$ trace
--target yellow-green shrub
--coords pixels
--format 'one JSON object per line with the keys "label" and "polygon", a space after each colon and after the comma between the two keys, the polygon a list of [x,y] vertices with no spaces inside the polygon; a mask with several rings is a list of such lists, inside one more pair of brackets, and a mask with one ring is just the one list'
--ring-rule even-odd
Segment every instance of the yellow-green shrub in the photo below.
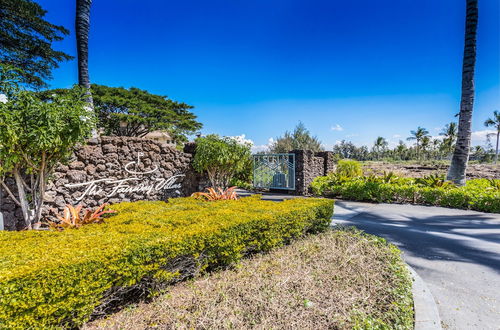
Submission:
{"label": "yellow-green shrub", "polygon": [[432,205],[463,209],[470,209],[485,212],[500,213],[500,190],[498,186],[500,180],[472,179],[467,181],[466,186],[458,187],[444,181],[438,181],[435,177],[430,180],[422,180],[413,178],[393,177],[389,183],[381,176],[369,176],[350,178],[340,178],[331,175],[315,178],[311,184],[312,191],[316,195],[339,197],[351,200],[389,203],[393,202]]}
{"label": "yellow-green shrub", "polygon": [[348,178],[360,176],[363,174],[361,163],[355,160],[347,159],[343,159],[338,161],[337,166],[335,173],[341,176],[350,177]]}
{"label": "yellow-green shrub", "polygon": [[77,229],[60,232],[0,232],[0,328],[50,327],[55,326],[73,327],[82,324],[98,309],[118,297],[120,292],[136,287],[142,290],[146,283],[149,290],[153,283],[169,282],[176,278],[182,278],[188,271],[182,268],[183,263],[202,270],[232,264],[250,252],[267,251],[307,232],[321,231],[329,225],[333,210],[332,201],[317,199],[296,199],[279,203],[262,201],[256,196],[234,201],[222,201],[209,203],[188,198],[173,199],[168,202],[145,202],[123,203],[112,206],[119,213],[102,224],[90,225]]}

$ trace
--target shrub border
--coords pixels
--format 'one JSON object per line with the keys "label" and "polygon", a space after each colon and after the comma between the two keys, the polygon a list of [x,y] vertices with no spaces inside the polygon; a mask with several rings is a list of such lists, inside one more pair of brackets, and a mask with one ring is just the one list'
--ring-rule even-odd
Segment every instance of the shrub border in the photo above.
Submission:
{"label": "shrub border", "polygon": [[[333,200],[316,199],[306,202],[295,200],[284,202],[288,208],[281,212],[267,212],[263,204],[255,207],[256,213],[246,220],[231,222],[227,217],[220,218],[223,222],[216,228],[196,227],[197,231],[176,236],[169,240],[160,232],[146,237],[128,245],[116,247],[111,256],[96,255],[79,262],[78,256],[69,258],[75,262],[52,265],[37,272],[31,272],[0,279],[0,326],[8,328],[59,327],[75,328],[81,325],[97,312],[100,316],[108,311],[106,304],[113,309],[122,304],[116,299],[131,292],[145,296],[153,294],[166,285],[192,275],[196,272],[225,267],[238,261],[247,254],[266,251],[284,244],[309,232],[319,232],[329,227],[333,213]],[[7,240],[18,234],[21,241],[44,234],[59,235],[63,233],[48,233],[11,232],[5,233]],[[92,225],[71,234],[78,235],[90,235],[94,232],[101,230],[100,225]],[[196,203],[210,203],[196,201],[190,198],[172,201],[178,208],[183,201],[196,210]],[[176,258],[185,256],[192,258],[187,268],[183,265],[176,267],[175,262]],[[244,198],[248,206],[254,200],[259,203],[270,203],[265,206],[277,205],[272,202],[260,201],[260,196]],[[221,205],[226,206],[241,201],[223,201]],[[125,209],[134,203],[125,203]],[[147,220],[144,224],[139,220],[142,226],[148,226]],[[120,210],[119,204],[112,208]]]}
{"label": "shrub border", "polygon": [[341,183],[337,183],[331,182],[328,176],[322,176],[315,179],[311,185],[313,193],[317,196],[334,197],[341,198],[346,200],[376,202],[377,203],[388,203],[424,205],[437,206],[460,209],[468,209],[482,212],[495,213],[500,213],[500,192],[494,192],[490,195],[480,195],[479,188],[471,188],[471,190],[467,190],[467,186],[463,187],[450,188],[432,187],[423,187],[416,184],[403,183],[403,184],[394,183],[372,182],[362,181],[357,178],[349,178],[345,181]]}

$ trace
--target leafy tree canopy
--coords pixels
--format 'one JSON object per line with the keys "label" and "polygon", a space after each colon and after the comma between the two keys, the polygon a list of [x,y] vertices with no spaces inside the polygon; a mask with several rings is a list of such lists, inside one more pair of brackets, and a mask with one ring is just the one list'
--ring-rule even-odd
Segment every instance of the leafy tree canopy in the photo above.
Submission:
{"label": "leafy tree canopy", "polygon": [[457,136],[457,125],[455,122],[451,122],[448,124],[446,124],[442,131],[441,130],[440,135],[444,137],[443,138],[442,148],[449,153],[451,153],[454,149]]}
{"label": "leafy tree canopy", "polygon": [[[152,131],[161,130],[167,131],[176,142],[186,142],[188,134],[193,134],[201,128],[202,124],[197,121],[195,115],[188,110],[194,108],[187,104],[174,101],[165,96],[156,95],[134,87],[128,89],[121,87],[111,87],[93,84],[91,87],[95,110],[98,116],[99,126],[106,135],[129,136],[142,137]],[[51,98],[53,94],[67,93],[69,91],[62,89],[56,89],[40,93],[46,98]]]}
{"label": "leafy tree canopy", "polygon": [[196,139],[196,150],[193,163],[194,168],[198,171],[207,173],[212,187],[217,188],[227,188],[230,181],[234,176],[248,168],[249,161],[251,158],[251,145],[247,143],[240,143],[237,139],[230,137],[223,137],[214,134]]}
{"label": "leafy tree canopy", "polygon": [[312,136],[310,132],[306,128],[304,124],[301,121],[295,128],[293,132],[285,132],[284,136],[280,137],[274,142],[270,148],[270,151],[274,153],[286,153],[293,150],[303,150],[322,151],[325,149],[321,146],[321,142],[316,136]]}
{"label": "leafy tree canopy", "polygon": [[[89,137],[95,123],[93,112],[86,111],[83,91],[76,88],[66,95],[53,97],[50,102],[42,100],[33,92],[21,90],[11,90],[8,96],[0,104],[0,184],[14,202],[20,206],[27,228],[31,228],[34,223],[40,220],[48,178],[58,163],[67,160],[76,144],[84,142]],[[14,177],[16,184],[16,190],[12,191],[4,182],[5,177]]]}
{"label": "leafy tree canopy", "polygon": [[57,51],[52,48],[52,42],[62,40],[64,36],[70,33],[63,27],[52,24],[44,19],[46,12],[41,6],[30,0],[0,0],[0,61],[4,64],[10,65],[20,70],[20,81],[30,87],[39,88],[47,86],[45,80],[52,78],[51,70],[57,68],[59,62],[71,59],[73,57],[61,51]]}
{"label": "leafy tree canopy", "polygon": [[349,141],[342,140],[341,142],[334,145],[332,150],[334,154],[338,156],[338,158],[343,159],[350,159],[365,160],[369,159],[369,153],[368,147],[364,146],[358,147],[353,143]]}

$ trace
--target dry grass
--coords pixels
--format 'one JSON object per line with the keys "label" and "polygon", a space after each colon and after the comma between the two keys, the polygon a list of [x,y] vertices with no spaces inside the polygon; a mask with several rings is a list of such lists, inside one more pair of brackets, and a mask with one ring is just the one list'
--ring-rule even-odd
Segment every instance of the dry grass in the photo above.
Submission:
{"label": "dry grass", "polygon": [[413,316],[411,294],[411,281],[396,248],[387,244],[381,239],[352,230],[331,230],[322,234],[306,238],[267,254],[255,256],[242,262],[233,269],[212,273],[200,278],[173,286],[167,292],[148,304],[144,303],[129,308],[102,320],[98,320],[86,325],[85,329],[143,329],[148,328],[179,329],[343,329],[384,327],[404,329],[413,327]]}

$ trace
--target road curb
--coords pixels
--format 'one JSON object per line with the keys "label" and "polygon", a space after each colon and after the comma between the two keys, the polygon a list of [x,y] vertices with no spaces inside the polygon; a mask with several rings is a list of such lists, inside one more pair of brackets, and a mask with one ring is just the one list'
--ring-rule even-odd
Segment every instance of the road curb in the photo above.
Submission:
{"label": "road curb", "polygon": [[441,322],[437,306],[433,296],[430,290],[422,279],[411,266],[407,264],[407,267],[413,278],[412,288],[415,316],[415,330],[442,330]]}

